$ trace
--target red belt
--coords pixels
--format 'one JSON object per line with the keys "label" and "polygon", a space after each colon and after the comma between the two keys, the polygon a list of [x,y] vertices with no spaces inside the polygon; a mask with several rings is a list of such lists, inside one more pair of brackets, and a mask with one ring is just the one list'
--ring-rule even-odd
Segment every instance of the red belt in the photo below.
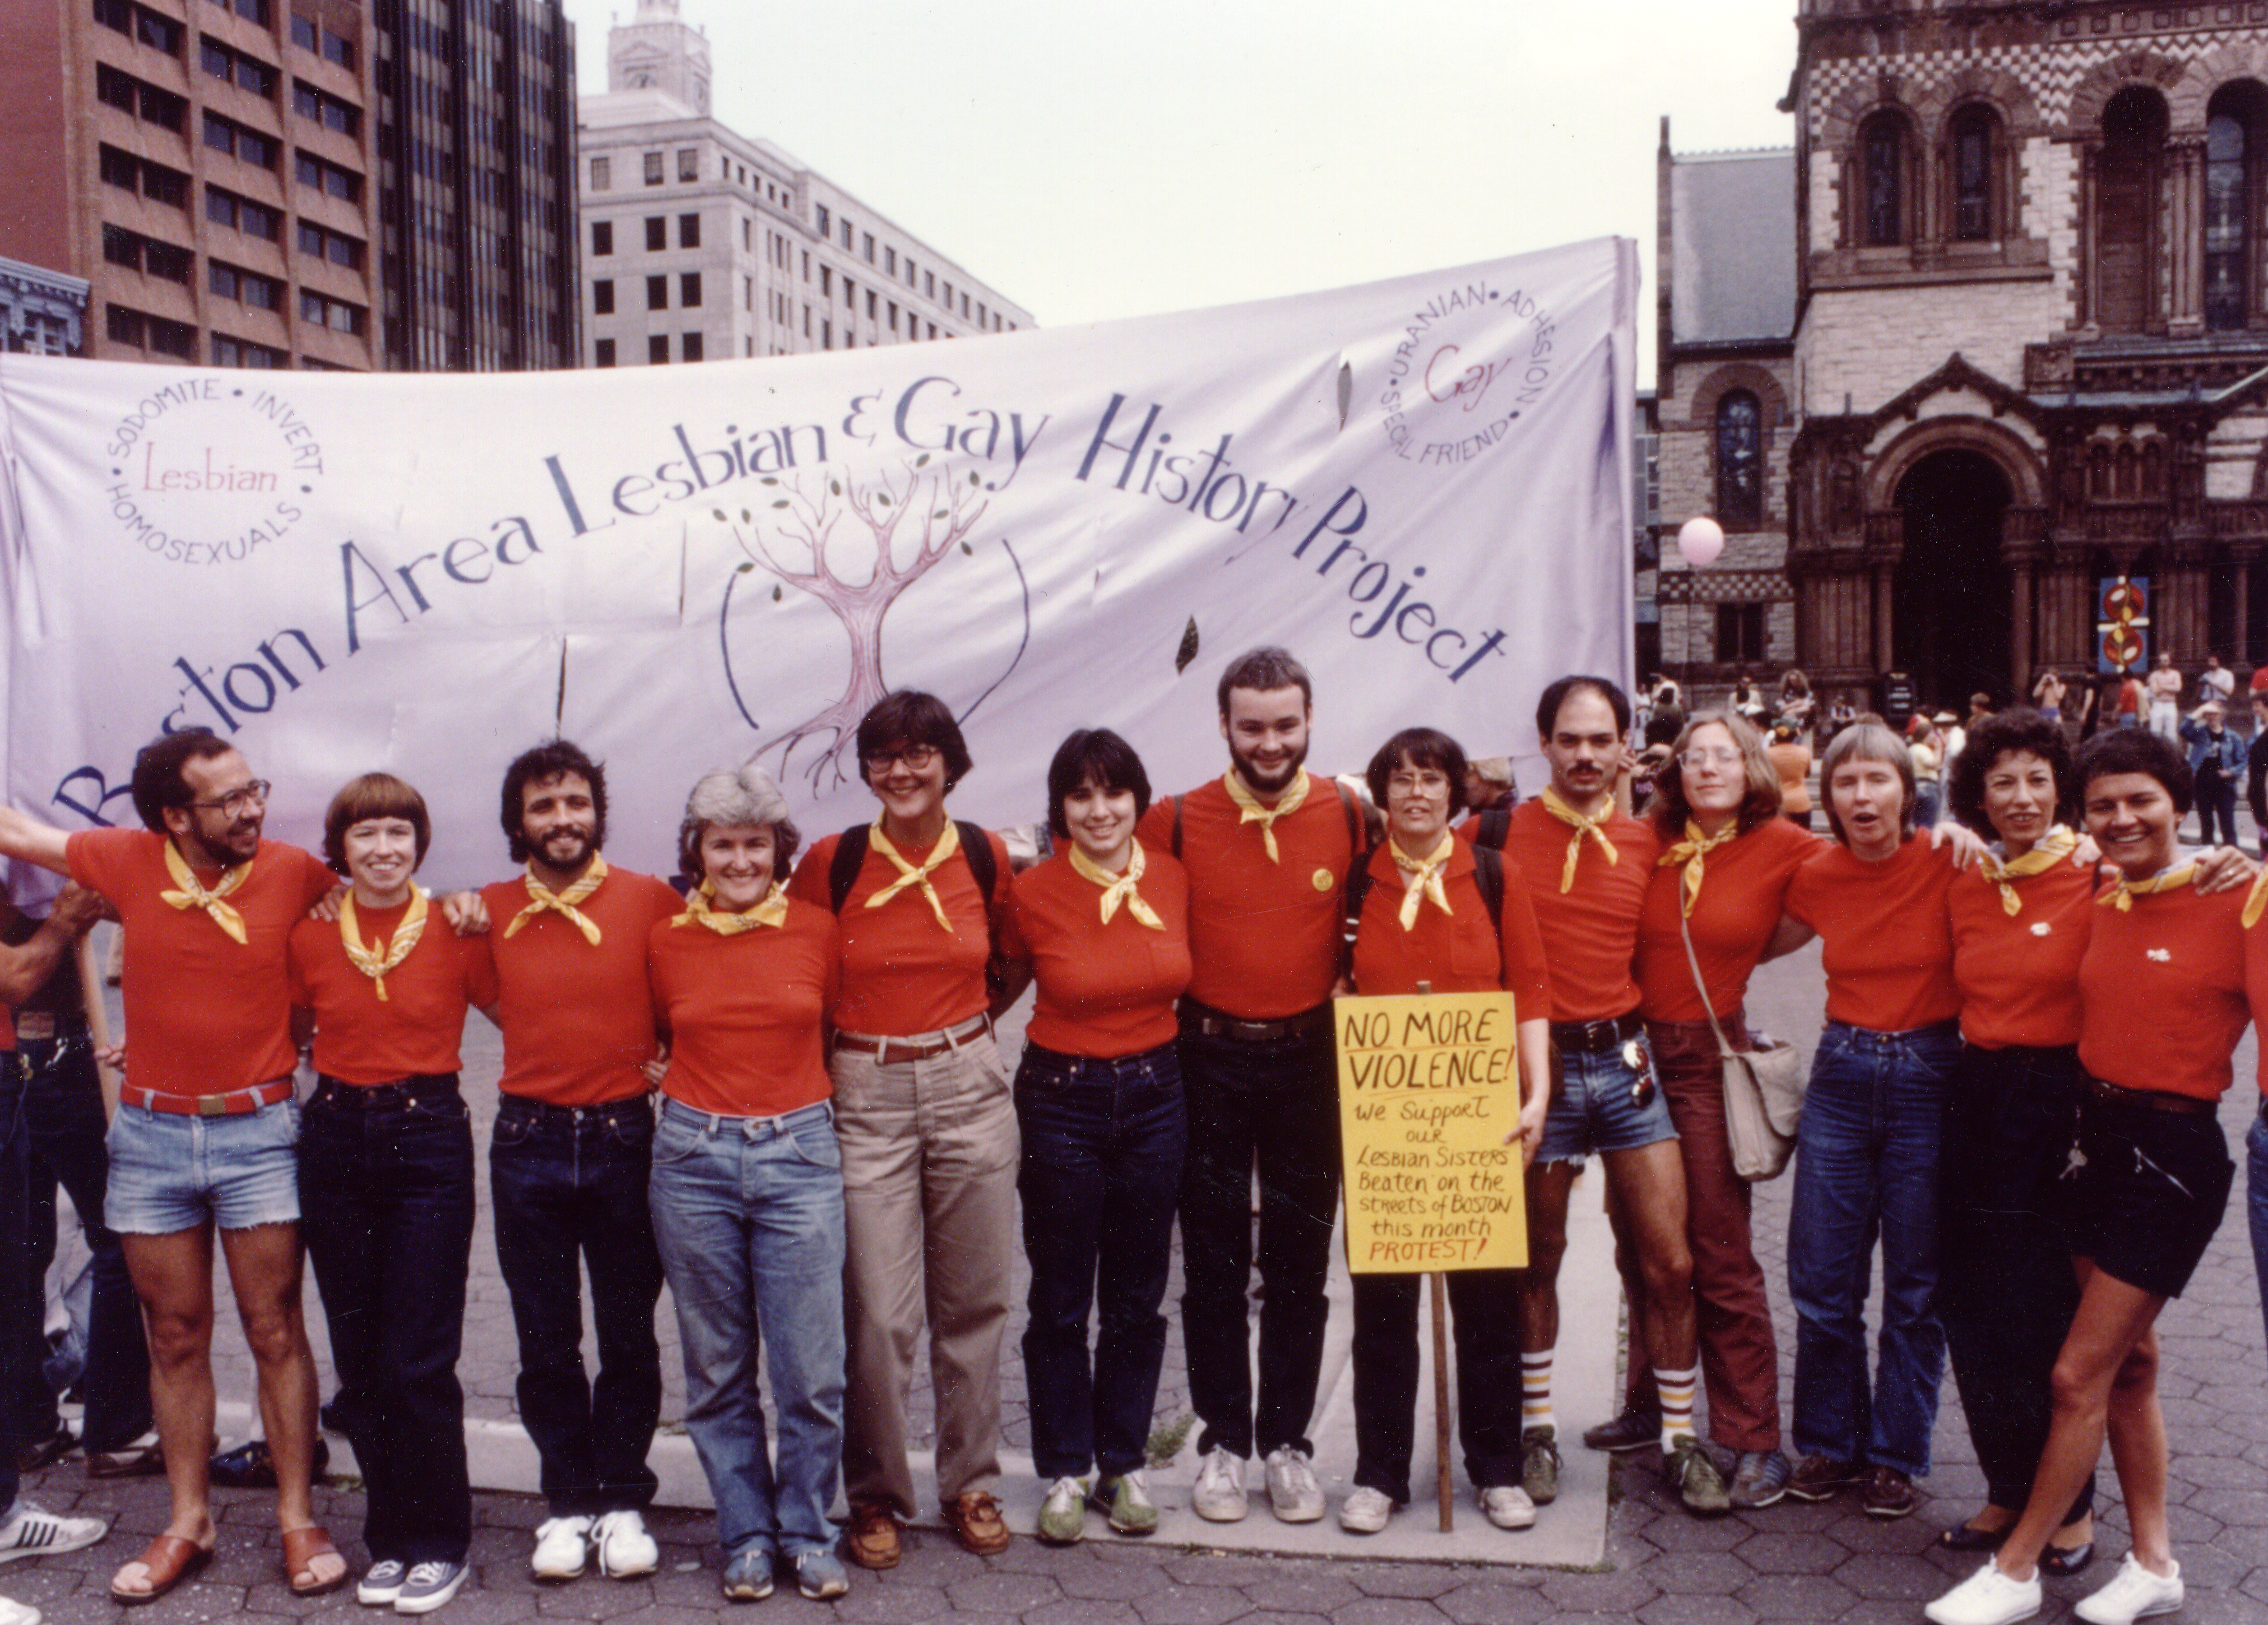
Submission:
{"label": "red belt", "polygon": [[214,1117],[249,1114],[263,1105],[276,1104],[293,1097],[294,1081],[289,1077],[223,1094],[188,1096],[163,1093],[128,1084],[121,1086],[120,1104],[171,1114]]}

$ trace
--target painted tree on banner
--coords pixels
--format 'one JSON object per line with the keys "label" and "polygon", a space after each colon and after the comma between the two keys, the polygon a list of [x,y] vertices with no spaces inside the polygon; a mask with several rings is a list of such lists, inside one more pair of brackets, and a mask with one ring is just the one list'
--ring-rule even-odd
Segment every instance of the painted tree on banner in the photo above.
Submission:
{"label": "painted tree on banner", "polygon": [[[824,602],[842,624],[850,644],[850,668],[843,694],[818,713],[758,745],[755,758],[777,751],[780,774],[786,777],[796,748],[811,742],[821,749],[803,770],[816,793],[837,787],[852,775],[843,766],[861,719],[888,691],[881,649],[884,622],[897,598],[959,547],[964,554],[973,550],[965,538],[987,510],[978,473],[959,481],[949,463],[936,466],[925,453],[896,472],[860,482],[822,471],[763,478],[762,484],[779,491],[761,512],[741,511],[739,523],[717,512],[748,558],[738,572],[760,569]],[[858,572],[866,548],[858,542],[839,543],[836,533],[847,521],[863,530],[873,552],[862,580]],[[910,551],[901,554],[901,531]]]}

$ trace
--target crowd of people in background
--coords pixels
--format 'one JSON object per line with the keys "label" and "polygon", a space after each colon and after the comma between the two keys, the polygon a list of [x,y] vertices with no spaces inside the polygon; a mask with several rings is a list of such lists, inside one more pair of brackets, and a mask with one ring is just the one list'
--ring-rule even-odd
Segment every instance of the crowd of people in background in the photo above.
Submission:
{"label": "crowd of people in background", "polygon": [[[662,1286],[677,1313],[690,1437],[712,1492],[725,1597],[846,1595],[850,1564],[886,1570],[930,1496],[963,1547],[1001,1553],[1001,1359],[1019,1234],[1030,1272],[1022,1349],[1044,1542],[1159,1528],[1147,1466],[1176,1225],[1200,1519],[1325,1518],[1313,1440],[1341,1166],[1331,1001],[1347,993],[1507,991],[1514,999],[1528,1263],[1451,1274],[1462,1465],[1488,1524],[1519,1532],[1556,1500],[1565,1458],[1553,1384],[1572,1186],[1598,1157],[1631,1326],[1622,1407],[1581,1432],[1588,1449],[1649,1451],[1694,1516],[1852,1495],[1881,1519],[1918,1509],[1948,1349],[1989,1496],[1940,1542],[1989,1561],[1926,1612],[1940,1625],[2011,1625],[2095,1557],[2093,1471],[2107,1436],[2132,1527],[2132,1550],[2079,1614],[2110,1625],[2178,1606],[2154,1325],[2220,1222],[2235,1168],[2214,1118],[2240,1034],[2268,998],[2268,883],[2240,852],[2181,848],[2187,810],[2227,837],[2237,772],[2262,772],[2225,713],[2235,679],[2212,661],[2188,715],[2168,662],[2073,753],[2070,683],[2043,672],[2024,707],[1916,714],[1903,733],[1841,694],[1824,711],[1800,671],[1690,712],[1677,684],[1562,677],[1537,702],[1538,794],[1432,727],[1397,731],[1351,782],[1307,769],[1315,688],[1290,653],[1263,647],[1231,663],[1217,689],[1226,771],[1182,794],[1157,796],[1135,745],[1106,728],[1062,740],[1045,780],[1047,851],[1020,869],[1001,835],[952,816],[947,800],[975,766],[951,710],[923,692],[886,695],[856,732],[873,820],[808,843],[760,767],[718,767],[691,787],[666,880],[609,866],[606,767],[561,739],[524,751],[503,774],[499,821],[516,876],[439,898],[415,881],[433,835],[423,796],[392,774],[360,775],[331,800],[319,855],[264,838],[269,786],[227,740],[191,729],[144,748],[130,787],[144,827],[66,832],[0,809],[0,852],[65,877],[48,918],[15,922],[0,974],[26,1064],[0,1071],[0,1253],[42,1262],[0,1274],[0,1378],[18,1446],[0,1462],[0,1560],[92,1546],[107,1527],[22,1500],[18,1479],[83,1444],[90,1474],[165,1471],[167,1520],[110,1584],[119,1604],[152,1602],[211,1561],[212,1249],[217,1237],[254,1361],[287,1585],[414,1614],[443,1607],[466,1582],[472,1511],[458,1362],[475,1216],[475,1141],[459,1050],[470,1010],[501,1030],[504,1059],[489,1149],[493,1231],[519,1341],[518,1409],[541,1461],[534,1579],[651,1574]],[[1749,1168],[1735,1159],[1724,1060],[1770,1048],[1743,1007],[1756,967],[1818,940],[1826,1014],[1796,1137],[1786,1282],[1798,1326],[1787,1434]],[[1375,1534],[1410,1500],[1418,1366],[1418,1276],[1361,1274],[1351,1295],[1355,1464],[1338,1526]],[[35,1364],[44,1243],[26,1226],[35,1144],[78,1206],[98,1263],[83,1438],[63,1429]],[[328,1417],[352,1440],[368,1496],[359,1575],[314,1517],[318,1382],[301,1311],[303,1254],[315,1267],[339,1389]],[[107,1134],[72,945],[103,914],[126,933],[124,1081]],[[937,1419],[933,1483],[915,1480],[909,1392],[925,1332]],[[2268,1120],[2250,1140],[2255,1240],[2268,1289]],[[1031,988],[1034,1009],[1012,1066],[994,1023]],[[581,1356],[587,1280],[599,1369]]]}

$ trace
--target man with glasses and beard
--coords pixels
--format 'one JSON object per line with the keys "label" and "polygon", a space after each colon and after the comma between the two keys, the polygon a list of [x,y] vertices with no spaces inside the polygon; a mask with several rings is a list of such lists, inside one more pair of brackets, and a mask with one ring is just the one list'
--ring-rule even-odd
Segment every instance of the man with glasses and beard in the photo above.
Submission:
{"label": "man with glasses and beard", "polygon": [[[499,1267],[510,1294],[519,1345],[519,1409],[541,1456],[541,1485],[551,1514],[537,1529],[532,1568],[536,1579],[560,1583],[581,1576],[594,1548],[601,1572],[619,1579],[653,1572],[659,1554],[641,1518],[659,1483],[646,1464],[663,1390],[653,1314],[664,1280],[646,1200],[653,1126],[643,1066],[658,1050],[645,963],[651,928],[682,907],[673,888],[659,879],[609,868],[602,855],[607,809],[604,768],[561,739],[525,752],[506,770],[500,820],[523,876],[484,888],[505,1057],[490,1150],[493,1218]],[[582,1363],[582,1274],[588,1268],[600,1371],[593,1384]]]}
{"label": "man with glasses and beard", "polygon": [[[1181,1205],[1186,1288],[1182,1309],[1193,1407],[1204,1426],[1193,1509],[1213,1522],[1246,1517],[1245,1460],[1256,1451],[1263,1459],[1271,1508],[1284,1522],[1314,1522],[1325,1511],[1307,1433],[1318,1385],[1328,1311],[1325,1286],[1340,1178],[1338,1112],[1329,1001],[1338,975],[1344,875],[1369,846],[1365,823],[1347,792],[1304,771],[1313,706],[1310,676],[1286,650],[1263,646],[1233,661],[1219,682],[1219,722],[1233,763],[1220,779],[1151,807],[1138,829],[1144,846],[1175,855],[1189,873],[1189,928],[1195,974],[1180,1008],[1178,1045],[1187,1088],[1189,1136]],[[1248,1290],[1255,1257],[1249,1186],[1256,1154],[1262,1188],[1257,1263],[1263,1285],[1256,1404],[1248,1353]]]}

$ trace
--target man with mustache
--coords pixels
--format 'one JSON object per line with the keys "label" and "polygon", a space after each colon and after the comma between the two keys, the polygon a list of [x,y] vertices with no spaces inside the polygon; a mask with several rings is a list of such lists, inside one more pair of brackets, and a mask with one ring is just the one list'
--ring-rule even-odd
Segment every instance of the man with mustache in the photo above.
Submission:
{"label": "man with mustache", "polygon": [[[511,1296],[520,1353],[518,1407],[541,1459],[541,1482],[551,1516],[537,1528],[532,1572],[541,1581],[579,1577],[593,1548],[602,1573],[619,1579],[653,1572],[659,1553],[641,1517],[659,1482],[644,1463],[659,1417],[662,1382],[653,1316],[663,1279],[646,1200],[653,1126],[643,1065],[658,1052],[645,957],[651,927],[682,907],[672,887],[652,876],[611,868],[601,855],[607,809],[604,769],[574,744],[558,739],[523,753],[505,772],[500,820],[523,876],[483,888],[500,999],[492,1012],[504,1035],[504,1063],[490,1151],[493,1217],[499,1266]],[[588,1269],[600,1368],[595,1384],[586,1378],[580,1350],[582,1275]]]}
{"label": "man with mustache", "polygon": [[[1339,1182],[1339,1134],[1329,1000],[1338,971],[1341,885],[1351,864],[1368,848],[1362,820],[1344,791],[1305,772],[1313,692],[1307,671],[1286,650],[1263,646],[1234,661],[1219,682],[1219,725],[1233,762],[1223,779],[1151,808],[1137,830],[1145,848],[1172,852],[1190,875],[1189,927],[1196,974],[1180,1006],[1178,1046],[1188,1095],[1189,1135],[1181,1208],[1186,1289],[1182,1308],[1193,1407],[1204,1426],[1193,1509],[1213,1522],[1246,1517],[1245,1460],[1258,1449],[1274,1513],[1287,1523],[1319,1520],[1325,1506],[1307,1433],[1318,1385],[1328,1309],[1325,1287]],[[1262,1186],[1258,1264],[1263,1285],[1256,1405],[1248,1354],[1248,1278],[1255,1260],[1249,1192],[1256,1152]]]}
{"label": "man with mustache", "polygon": [[111,1134],[104,1220],[120,1236],[149,1331],[152,1402],[173,1498],[166,1528],[113,1579],[113,1598],[131,1605],[161,1595],[210,1559],[217,1538],[205,1482],[216,1402],[209,1351],[213,1322],[211,1245],[217,1227],[250,1350],[276,1475],[285,1567],[296,1594],[321,1594],[344,1583],[346,1563],[315,1522],[309,1492],[318,1391],[303,1318],[296,1152],[298,1119],[284,956],[290,929],[337,881],[313,853],[261,838],[269,788],[232,745],[202,728],[162,735],[136,754],[130,794],[145,829],[64,831],[0,808],[0,853],[63,873],[111,901],[133,945],[123,988],[130,1055]]}

